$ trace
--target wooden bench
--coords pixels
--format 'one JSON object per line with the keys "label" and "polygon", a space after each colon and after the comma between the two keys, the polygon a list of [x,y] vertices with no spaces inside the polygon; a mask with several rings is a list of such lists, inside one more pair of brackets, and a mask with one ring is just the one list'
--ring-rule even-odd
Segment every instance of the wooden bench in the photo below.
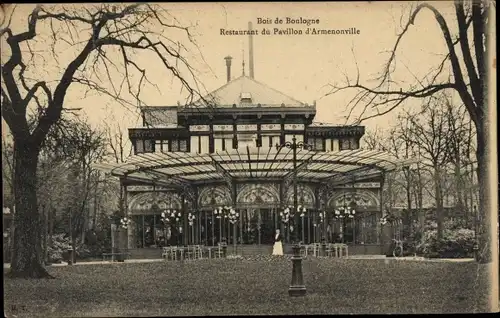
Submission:
{"label": "wooden bench", "polygon": [[121,255],[125,256],[125,259],[128,259],[130,257],[131,253],[127,252],[120,252],[118,253],[104,253],[102,254],[103,260],[104,262],[106,258],[107,257],[111,257]]}

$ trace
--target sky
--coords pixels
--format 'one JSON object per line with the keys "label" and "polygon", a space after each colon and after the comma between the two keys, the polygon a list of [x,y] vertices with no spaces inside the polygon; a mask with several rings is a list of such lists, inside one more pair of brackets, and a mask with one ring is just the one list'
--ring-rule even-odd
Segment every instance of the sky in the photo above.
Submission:
{"label": "sky", "polygon": [[[286,17],[319,20],[319,24],[308,26],[324,29],[347,29],[354,28],[360,32],[356,35],[257,35],[253,37],[255,79],[305,103],[317,103],[317,113],[315,121],[333,124],[345,124],[346,105],[352,96],[349,92],[325,96],[330,90],[328,85],[345,83],[346,76],[351,80],[355,79],[359,68],[360,81],[368,85],[374,85],[372,79],[380,72],[401,30],[400,19],[403,13],[407,17],[411,2],[366,2],[282,3],[180,3],[160,4],[182,25],[190,25],[196,45],[191,44],[182,34],[173,30],[166,33],[169,37],[186,45],[188,51],[184,55],[196,71],[198,81],[202,86],[202,93],[213,91],[226,83],[226,67],[224,57],[232,56],[232,79],[242,75],[242,63],[244,59],[248,76],[248,36],[220,35],[220,29],[246,30],[249,22],[260,32],[265,27],[272,30],[276,27],[281,29],[292,28],[305,31],[308,25],[292,24],[258,24],[258,18],[274,20],[280,18],[286,21]],[[432,68],[439,64],[447,50],[439,27],[430,11],[423,11],[401,43],[397,56],[397,68],[393,78],[405,87],[416,82],[415,78],[421,78]],[[139,126],[137,113],[123,108],[117,102],[95,94],[86,94],[77,86],[73,84],[65,101],[65,107],[80,108],[93,125],[99,126],[105,123],[112,126],[118,121],[122,129]],[[147,88],[143,89],[143,97],[149,106],[175,105],[185,97],[185,92],[153,55],[137,54],[134,58],[146,71],[151,82],[157,85],[159,89]],[[58,61],[49,61],[36,69],[35,76],[51,77],[60,74],[61,66],[67,65],[77,52],[74,47],[59,45]],[[397,112],[392,113],[362,123],[370,130],[378,128],[386,129],[395,124]],[[26,16],[33,9],[33,5],[18,5],[12,24],[13,29],[21,30],[26,27]],[[449,21],[451,30],[455,29],[453,2],[440,1],[433,3]],[[418,107],[421,101],[415,100],[402,105],[407,109]],[[40,40],[41,54],[50,58],[50,53]],[[47,25],[39,27],[38,33],[48,35],[50,30]],[[117,53],[111,52],[111,58],[121,58]]]}

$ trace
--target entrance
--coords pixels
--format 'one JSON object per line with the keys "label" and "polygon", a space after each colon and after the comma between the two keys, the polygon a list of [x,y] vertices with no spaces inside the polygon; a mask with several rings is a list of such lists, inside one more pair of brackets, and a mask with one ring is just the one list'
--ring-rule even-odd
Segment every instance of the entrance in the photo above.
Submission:
{"label": "entrance", "polygon": [[175,230],[169,227],[165,227],[161,221],[161,215],[157,214],[152,214],[148,215],[138,215],[132,216],[135,225],[136,241],[136,246],[140,248],[153,247],[160,247],[165,246],[170,243],[170,241],[178,239],[178,236]]}

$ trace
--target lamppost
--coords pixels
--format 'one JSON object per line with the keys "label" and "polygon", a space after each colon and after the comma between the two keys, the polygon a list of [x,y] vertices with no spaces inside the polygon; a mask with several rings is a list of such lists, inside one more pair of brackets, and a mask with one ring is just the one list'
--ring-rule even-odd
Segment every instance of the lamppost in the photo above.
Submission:
{"label": "lamppost", "polygon": [[[223,236],[223,229],[225,228],[226,222],[225,224],[225,219],[230,215],[232,208],[227,206],[224,206],[214,210],[214,214],[215,214],[217,219],[219,219],[219,242],[222,242]],[[223,222],[224,219],[224,224]]]}
{"label": "lamppost", "polygon": [[[178,224],[180,220],[181,214],[182,213],[178,212],[174,209],[173,210],[167,209],[167,210],[161,213],[161,221],[165,224],[170,224],[171,228],[173,227],[180,224]],[[177,232],[176,237],[176,243],[179,244],[179,236]]]}
{"label": "lamppost", "polygon": [[[298,243],[298,232],[296,229],[293,233],[293,256],[292,261],[293,265],[292,274],[292,281],[289,290],[289,296],[305,296],[306,292],[306,288],[303,281],[302,268],[302,258],[300,255],[300,246]],[[293,201],[294,223],[297,227],[299,220],[298,206],[297,185],[297,159],[296,157],[297,149],[301,148],[307,150],[311,150],[312,146],[307,144],[302,141],[297,142],[296,138],[294,135],[291,142],[286,142],[281,145],[276,145],[276,149],[279,151],[284,147],[291,149],[293,153]]]}
{"label": "lamppost", "polygon": [[193,224],[194,226],[195,215],[189,212],[188,217],[188,223],[190,227],[191,231],[191,242],[193,245],[195,240],[194,237],[195,237],[194,233],[194,229]]}
{"label": "lamppost", "polygon": [[236,244],[237,240],[236,235],[236,223],[238,219],[239,215],[239,213],[234,210],[236,209],[231,208],[230,211],[228,218],[229,218],[229,222],[233,225],[233,240],[234,250],[236,254]]}
{"label": "lamppost", "polygon": [[289,225],[291,216],[293,219],[293,212],[290,207],[287,207],[281,212],[280,213],[281,220],[284,225],[286,228],[286,236],[287,242],[289,239]]}
{"label": "lamppost", "polygon": [[299,205],[299,209],[301,220],[301,227],[302,241],[304,245],[305,243],[305,230],[304,221],[306,210],[306,208],[304,207],[300,207]]}
{"label": "lamppost", "polygon": [[335,218],[340,220],[341,222],[341,227],[342,243],[344,243],[344,232],[346,223],[346,219],[354,219],[355,214],[355,210],[346,204],[346,198],[344,194],[343,201],[343,206],[342,206],[335,210]]}
{"label": "lamppost", "polygon": [[219,244],[222,240],[222,208],[221,206],[218,210],[217,207],[214,211],[215,218],[219,220]]}
{"label": "lamppost", "polygon": [[326,217],[326,212],[324,211],[319,213],[320,221],[319,219],[320,225],[320,234],[322,250],[322,255],[324,256],[326,255],[326,251],[325,228],[325,223],[324,221]]}

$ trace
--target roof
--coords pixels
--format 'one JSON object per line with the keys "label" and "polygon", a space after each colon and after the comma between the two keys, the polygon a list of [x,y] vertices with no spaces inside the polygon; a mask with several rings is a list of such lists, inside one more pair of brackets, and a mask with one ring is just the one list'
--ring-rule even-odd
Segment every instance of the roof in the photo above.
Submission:
{"label": "roof", "polygon": [[[98,169],[118,177],[126,177],[127,179],[169,186],[189,186],[195,183],[202,183],[212,181],[230,181],[235,179],[248,178],[275,179],[288,180],[293,174],[293,151],[287,148],[264,148],[248,147],[244,149],[235,149],[209,154],[200,154],[180,152],[158,153],[143,153],[129,157],[126,163],[102,163],[93,165]],[[296,154],[297,180],[315,182],[322,182],[330,184],[343,184],[350,180],[363,181],[379,176],[384,172],[392,171],[408,165],[412,162],[398,159],[385,152],[373,150],[364,150],[360,149],[329,152],[319,152],[300,149]]]}
{"label": "roof", "polygon": [[[259,104],[264,107],[302,107],[307,105],[254,79],[243,75],[231,81],[214,91],[204,97],[205,101],[201,100],[201,99],[194,103],[193,106],[207,106],[208,101],[209,106],[220,107],[233,107],[234,104],[240,107],[247,107],[256,106]],[[251,101],[246,102],[241,99],[250,98]]]}

